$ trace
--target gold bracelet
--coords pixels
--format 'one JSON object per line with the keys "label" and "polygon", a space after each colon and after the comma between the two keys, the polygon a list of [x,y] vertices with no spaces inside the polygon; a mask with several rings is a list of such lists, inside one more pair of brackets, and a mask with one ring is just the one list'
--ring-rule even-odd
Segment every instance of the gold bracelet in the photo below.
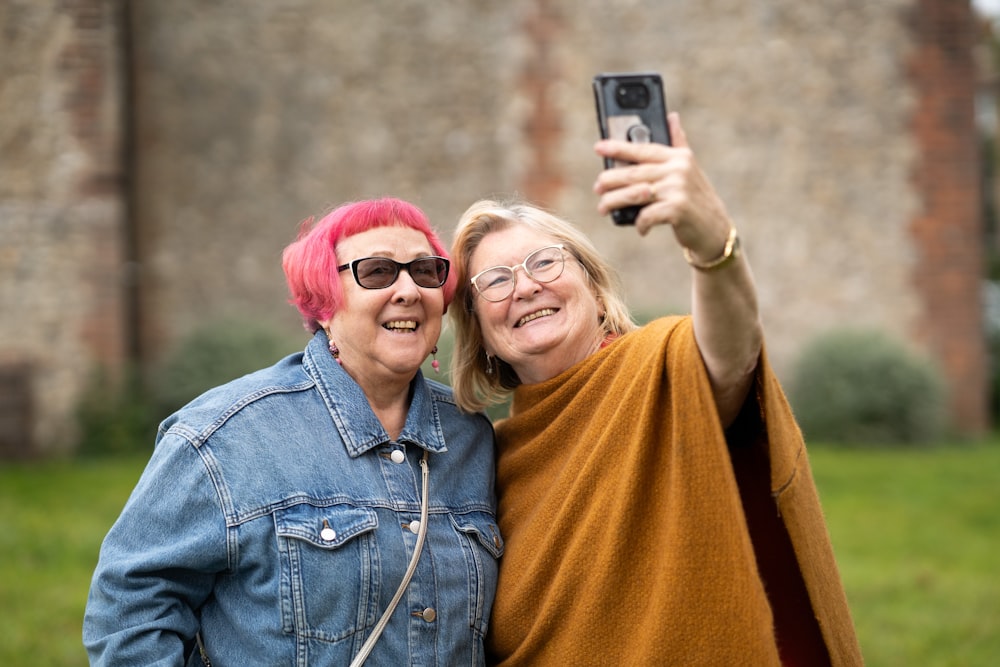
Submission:
{"label": "gold bracelet", "polygon": [[683,249],[684,256],[687,262],[694,268],[701,271],[711,271],[719,269],[723,267],[735,258],[739,256],[740,243],[736,228],[731,226],[722,254],[717,258],[706,263],[700,263],[696,262],[689,249],[685,247]]}

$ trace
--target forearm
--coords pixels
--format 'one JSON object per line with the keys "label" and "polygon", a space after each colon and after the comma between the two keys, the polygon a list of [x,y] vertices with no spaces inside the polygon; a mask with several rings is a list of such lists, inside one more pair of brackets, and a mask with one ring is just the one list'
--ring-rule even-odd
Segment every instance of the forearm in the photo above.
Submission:
{"label": "forearm", "polygon": [[725,428],[737,417],[751,386],[761,350],[763,334],[759,316],[756,292],[750,267],[744,255],[737,251],[736,256],[717,268],[708,271],[692,269],[692,309],[695,337],[711,383],[721,421]]}
{"label": "forearm", "polygon": [[599,155],[635,165],[604,170],[598,177],[593,190],[601,196],[597,209],[603,213],[625,206],[644,206],[636,220],[636,230],[644,235],[657,225],[670,225],[689,262],[704,268],[694,268],[692,308],[696,340],[709,375],[722,423],[727,427],[738,414],[750,387],[762,346],[762,334],[753,279],[746,258],[731,244],[727,235],[732,229],[732,222],[720,197],[696,162],[677,114],[671,113],[669,118],[674,147],[611,141],[601,141],[594,147]]}

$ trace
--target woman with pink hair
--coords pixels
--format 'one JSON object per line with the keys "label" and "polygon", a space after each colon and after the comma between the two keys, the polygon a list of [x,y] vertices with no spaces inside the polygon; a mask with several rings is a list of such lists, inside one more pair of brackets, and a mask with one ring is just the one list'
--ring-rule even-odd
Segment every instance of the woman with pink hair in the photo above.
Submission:
{"label": "woman with pink hair", "polygon": [[362,664],[370,655],[374,664],[484,664],[483,639],[491,612],[502,544],[495,518],[492,428],[484,415],[460,412],[448,387],[422,376],[420,365],[435,352],[443,315],[456,290],[447,252],[419,208],[396,198],[347,203],[304,228],[282,256],[291,299],[313,337],[304,350],[266,368],[205,393],[162,423],[151,461],[104,543],[91,588],[84,625],[84,640],[94,665],[199,664],[226,665],[303,665]]}

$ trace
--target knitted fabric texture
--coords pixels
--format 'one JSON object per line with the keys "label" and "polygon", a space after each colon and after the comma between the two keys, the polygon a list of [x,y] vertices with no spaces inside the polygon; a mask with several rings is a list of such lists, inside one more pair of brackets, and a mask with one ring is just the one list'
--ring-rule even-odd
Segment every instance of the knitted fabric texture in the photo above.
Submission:
{"label": "knitted fabric texture", "polygon": [[[689,318],[663,318],[625,336],[549,381],[516,389],[510,418],[497,423],[499,522],[506,544],[487,643],[493,665],[780,665],[770,603],[759,572],[733,466]],[[776,379],[762,354],[755,387],[760,414],[753,439],[766,446],[771,462],[769,485],[784,520],[832,665],[858,665],[862,660],[800,434]]]}

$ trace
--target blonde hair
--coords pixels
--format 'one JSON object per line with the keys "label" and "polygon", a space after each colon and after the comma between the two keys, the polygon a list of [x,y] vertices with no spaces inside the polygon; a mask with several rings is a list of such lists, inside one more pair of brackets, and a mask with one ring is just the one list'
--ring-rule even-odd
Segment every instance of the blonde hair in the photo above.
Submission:
{"label": "blonde hair", "polygon": [[628,311],[617,275],[608,262],[601,256],[588,238],[574,225],[536,206],[521,201],[503,202],[480,200],[467,209],[457,224],[451,253],[452,269],[457,278],[455,300],[449,314],[453,324],[455,340],[451,366],[452,386],[456,402],[461,409],[470,412],[478,411],[492,404],[503,402],[520,381],[512,367],[498,358],[488,359],[483,343],[482,331],[473,306],[478,295],[470,281],[469,267],[472,255],[486,236],[519,224],[552,237],[562,244],[585,269],[599,303],[603,305],[604,315],[599,325],[606,334],[620,335],[637,328]]}

